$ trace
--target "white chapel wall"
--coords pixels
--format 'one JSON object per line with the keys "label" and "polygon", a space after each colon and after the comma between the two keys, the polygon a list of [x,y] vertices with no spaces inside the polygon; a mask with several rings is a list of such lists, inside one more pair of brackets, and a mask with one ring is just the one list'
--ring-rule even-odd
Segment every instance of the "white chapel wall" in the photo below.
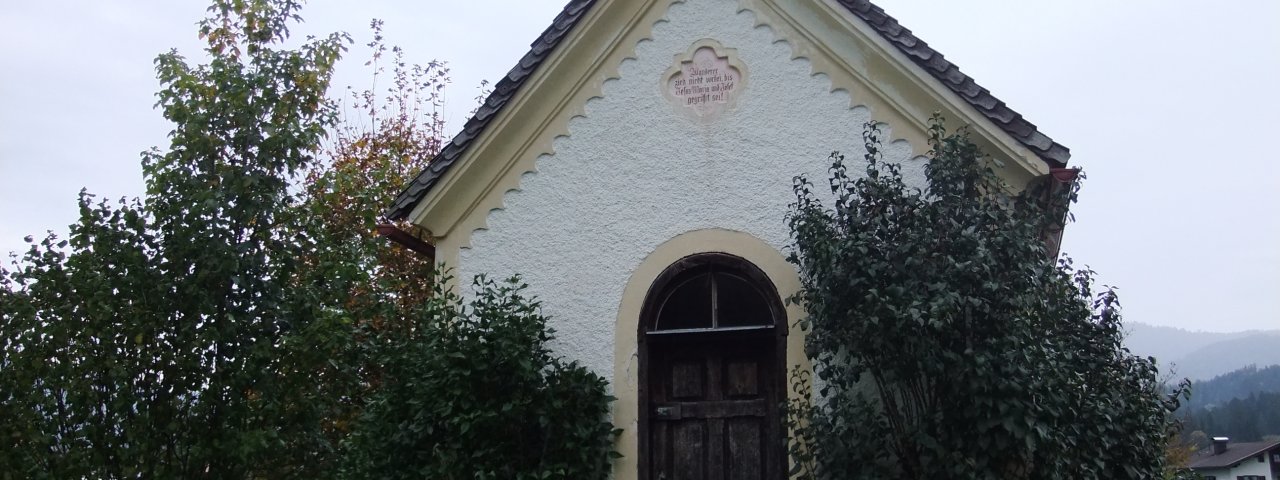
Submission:
{"label": "white chapel wall", "polygon": [[[789,235],[785,221],[794,175],[807,175],[820,191],[824,188],[831,151],[844,152],[854,172],[861,172],[861,126],[871,118],[868,110],[844,91],[833,92],[825,75],[813,75],[807,59],[792,59],[792,46],[732,0],[689,0],[671,5],[665,20],[653,26],[651,39],[636,44],[634,56],[619,65],[620,78],[605,82],[602,96],[588,100],[584,115],[569,122],[569,135],[554,140],[555,154],[538,158],[535,172],[524,173],[519,190],[506,192],[502,208],[488,213],[487,228],[474,232],[469,245],[459,252],[457,272],[464,285],[479,272],[497,278],[519,273],[542,302],[556,332],[555,350],[610,379],[614,371],[614,325],[624,287],[638,264],[659,245],[685,232],[717,227],[749,234],[784,252]],[[733,92],[737,98],[723,111],[703,119],[674,105],[667,78],[678,56],[686,54],[694,44],[709,38],[734,51],[743,67],[742,89]],[[909,182],[923,184],[923,163],[905,142],[887,144],[885,159],[902,162]]]}

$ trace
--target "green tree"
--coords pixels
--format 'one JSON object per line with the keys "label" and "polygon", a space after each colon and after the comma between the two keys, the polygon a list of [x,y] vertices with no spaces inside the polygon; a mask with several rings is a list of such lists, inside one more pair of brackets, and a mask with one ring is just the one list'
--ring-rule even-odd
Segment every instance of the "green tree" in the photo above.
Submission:
{"label": "green tree", "polygon": [[[443,97],[449,81],[446,64],[407,65],[399,48],[386,49],[381,36],[382,21],[373,21],[373,89],[350,92],[352,115],[343,119],[325,153],[329,160],[311,170],[303,184],[304,206],[316,247],[303,262],[300,279],[313,287],[326,306],[324,312],[351,326],[349,337],[314,351],[335,360],[323,396],[346,399],[331,410],[324,430],[340,445],[344,460],[341,477],[352,478],[606,478],[613,436],[607,417],[609,399],[603,378],[551,356],[545,344],[551,334],[534,300],[523,297],[518,284],[478,281],[475,299],[465,304],[436,281],[431,259],[372,235],[381,212],[443,146]],[[390,85],[381,92],[375,87],[385,72],[382,61],[390,60]],[[395,226],[413,232],[414,226],[402,223]]]}
{"label": "green tree", "polygon": [[1165,443],[1176,423],[1171,415],[1185,386],[1166,397],[1152,360],[1132,356],[1120,345],[1123,333],[1118,298],[1113,288],[1096,289],[1093,271],[1073,268],[1068,258],[1054,262],[1043,236],[1065,218],[1074,188],[1055,194],[1036,188],[1016,195],[993,170],[992,163],[962,132],[947,135],[940,118],[934,118],[925,189],[911,188],[896,165],[880,160],[880,131],[872,124],[866,129],[865,171],[856,175],[838,153],[832,156],[830,188],[835,204],[827,207],[805,178],[796,179],[796,202],[788,219],[794,239],[793,261],[800,270],[803,287],[794,299],[807,307],[807,345],[817,377],[811,381],[798,371],[795,385],[809,400],[792,406],[792,449],[799,475],[814,478],[1156,478],[1162,474]]}
{"label": "green tree", "polygon": [[1210,446],[1209,437],[1218,436],[1230,437],[1232,441],[1245,442],[1260,441],[1269,435],[1280,435],[1280,392],[1253,392],[1242,398],[1235,398],[1213,407],[1201,407],[1183,412],[1189,431],[1205,434],[1199,439],[1199,447],[1206,448]]}
{"label": "green tree", "polygon": [[334,123],[334,110],[325,97],[335,63],[345,48],[347,37],[339,34],[308,40],[295,49],[279,49],[300,6],[293,0],[215,1],[199,28],[209,62],[193,66],[175,51],[158,56],[159,108],[174,125],[167,151],[153,150],[142,155],[147,191],[145,202],[104,202],[82,193],[80,219],[65,242],[50,235],[0,274],[0,397],[4,405],[5,448],[0,448],[0,469],[15,478],[177,478],[309,477],[323,471],[333,449],[318,427],[329,400],[312,394],[323,386],[314,357],[305,356],[326,317],[308,293],[296,293],[298,264],[315,243],[303,228],[291,184],[313,159],[327,128]]}
{"label": "green tree", "polygon": [[[349,114],[341,117],[323,152],[324,160],[310,166],[301,185],[303,226],[315,245],[302,258],[297,281],[315,295],[312,300],[322,305],[320,314],[329,319],[311,334],[317,347],[303,354],[314,356],[313,364],[326,365],[324,391],[315,395],[334,400],[324,418],[324,431],[332,444],[340,445],[363,408],[368,395],[379,387],[382,367],[377,358],[388,339],[410,327],[410,316],[433,294],[432,259],[374,235],[382,211],[441,148],[443,135],[443,94],[448,82],[448,69],[441,61],[422,66],[405,64],[400,48],[392,48],[392,84],[380,93],[375,87],[385,70],[380,63],[387,51],[381,35],[382,21],[373,20],[371,43],[374,88],[357,91],[348,87]],[[399,228],[416,232],[413,226],[400,222]]]}

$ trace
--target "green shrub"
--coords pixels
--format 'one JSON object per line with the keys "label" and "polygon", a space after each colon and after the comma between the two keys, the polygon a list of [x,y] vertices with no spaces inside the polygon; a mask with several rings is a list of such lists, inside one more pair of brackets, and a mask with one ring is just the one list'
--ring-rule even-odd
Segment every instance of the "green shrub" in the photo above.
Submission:
{"label": "green shrub", "polygon": [[1177,426],[1172,416],[1186,385],[1166,397],[1153,359],[1135,357],[1121,346],[1123,332],[1118,299],[1112,288],[1095,288],[1092,271],[1073,269],[1069,259],[1054,260],[1043,236],[1064,219],[1075,189],[1062,189],[1054,196],[1035,188],[1017,196],[992,169],[992,163],[963,133],[947,134],[935,117],[924,190],[908,186],[897,164],[880,161],[879,131],[868,125],[864,171],[847,169],[843,157],[833,153],[830,184],[834,208],[820,202],[807,181],[798,178],[790,222],[803,288],[795,298],[806,306],[807,345],[817,378],[811,386],[802,374],[792,386],[814,401],[794,405],[791,416],[793,457],[798,473],[811,478],[961,478],[966,479],[1157,478],[1165,466],[1165,441]]}
{"label": "green shrub", "polygon": [[414,318],[411,330],[387,339],[379,359],[386,369],[381,389],[373,395],[349,441],[345,473],[349,478],[516,479],[554,478],[603,479],[609,475],[615,431],[607,419],[611,399],[606,392],[606,381],[583,367],[554,357],[545,344],[553,337],[537,301],[523,295],[525,287],[516,277],[500,283],[480,277],[473,282],[474,296],[467,302],[439,287]]}

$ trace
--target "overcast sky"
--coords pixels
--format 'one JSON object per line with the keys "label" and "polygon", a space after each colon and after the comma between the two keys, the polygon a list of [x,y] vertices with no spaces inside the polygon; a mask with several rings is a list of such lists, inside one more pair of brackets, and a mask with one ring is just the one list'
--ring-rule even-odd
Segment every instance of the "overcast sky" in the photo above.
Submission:
{"label": "overcast sky", "polygon": [[[1063,247],[1078,263],[1093,266],[1105,283],[1119,286],[1128,321],[1214,331],[1280,328],[1280,170],[1275,147],[1280,128],[1280,2],[1269,0],[1206,2],[1185,0],[1061,1],[971,0],[950,2],[883,0],[876,2],[1047,134],[1072,149],[1072,165],[1085,168],[1088,178]],[[140,195],[143,190],[138,153],[152,146],[164,147],[169,126],[152,107],[156,89],[152,59],[172,47],[195,58],[201,49],[193,28],[207,4],[193,0],[46,0],[0,4],[0,253],[24,249],[23,235],[62,232],[76,219],[75,199],[80,188],[111,198]],[[369,19],[383,18],[388,43],[405,47],[409,62],[448,61],[452,69],[451,118],[457,128],[472,107],[479,81],[500,79],[562,7],[563,0],[370,0],[358,1],[312,1],[302,12],[308,23],[293,29],[295,35],[347,31],[357,40],[334,85],[366,88],[370,77],[364,67]]]}

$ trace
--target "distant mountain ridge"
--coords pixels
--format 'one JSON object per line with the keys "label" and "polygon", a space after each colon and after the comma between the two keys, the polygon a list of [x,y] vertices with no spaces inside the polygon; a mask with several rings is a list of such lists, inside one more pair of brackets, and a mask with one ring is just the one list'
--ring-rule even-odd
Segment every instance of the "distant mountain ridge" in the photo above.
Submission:
{"label": "distant mountain ridge", "polygon": [[1135,355],[1156,357],[1162,372],[1173,372],[1176,378],[1186,377],[1195,380],[1206,380],[1254,364],[1260,368],[1272,365],[1280,365],[1280,330],[1255,330],[1228,333],[1191,331],[1170,327],[1154,326],[1141,323],[1128,323],[1125,344]]}

